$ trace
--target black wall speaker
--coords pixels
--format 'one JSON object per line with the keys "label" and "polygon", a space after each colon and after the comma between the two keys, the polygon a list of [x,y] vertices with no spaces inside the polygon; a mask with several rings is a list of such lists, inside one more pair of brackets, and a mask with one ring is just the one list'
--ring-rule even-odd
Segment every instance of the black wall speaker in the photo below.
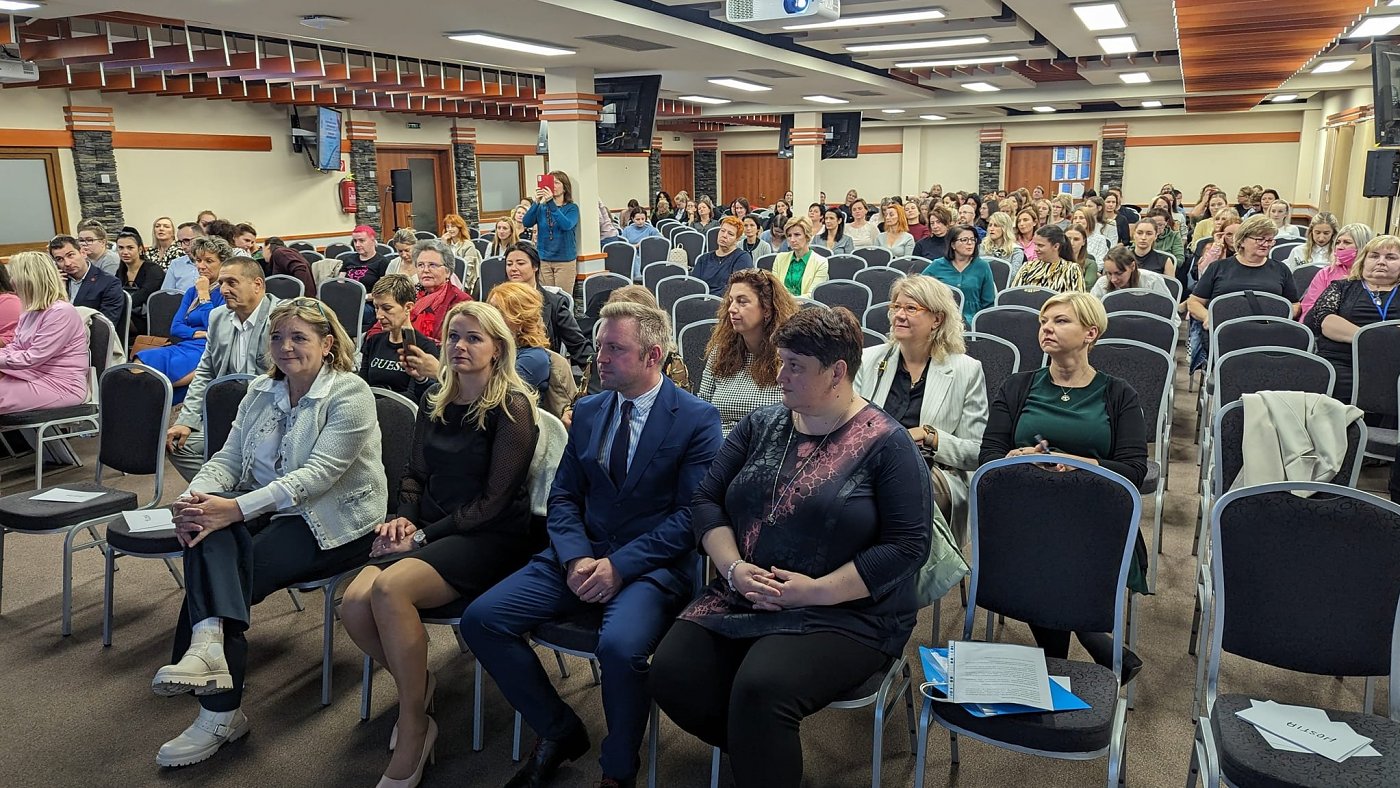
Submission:
{"label": "black wall speaker", "polygon": [[1400,155],[1400,149],[1381,148],[1368,151],[1363,189],[1363,196],[1370,198],[1375,197],[1395,197],[1400,189]]}
{"label": "black wall speaker", "polygon": [[411,169],[395,169],[390,172],[393,203],[413,203],[413,187]]}

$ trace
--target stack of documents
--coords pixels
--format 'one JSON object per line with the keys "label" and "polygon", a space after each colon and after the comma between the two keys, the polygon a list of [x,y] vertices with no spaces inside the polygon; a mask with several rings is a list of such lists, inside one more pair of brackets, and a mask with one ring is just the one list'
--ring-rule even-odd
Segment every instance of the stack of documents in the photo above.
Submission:
{"label": "stack of documents", "polygon": [[1331,721],[1325,711],[1316,708],[1279,704],[1269,701],[1251,700],[1252,708],[1238,711],[1236,715],[1252,724],[1271,747],[1283,751],[1318,754],[1340,763],[1353,756],[1364,757],[1380,756],[1379,752],[1370,746],[1372,740],[1358,734],[1346,723]]}
{"label": "stack of documents", "polygon": [[920,689],[930,700],[958,703],[974,716],[986,717],[1010,714],[1066,711],[1090,708],[1088,704],[1073,694],[1068,677],[1048,677],[1043,649],[1008,644],[955,641],[946,649],[919,648],[927,682]]}

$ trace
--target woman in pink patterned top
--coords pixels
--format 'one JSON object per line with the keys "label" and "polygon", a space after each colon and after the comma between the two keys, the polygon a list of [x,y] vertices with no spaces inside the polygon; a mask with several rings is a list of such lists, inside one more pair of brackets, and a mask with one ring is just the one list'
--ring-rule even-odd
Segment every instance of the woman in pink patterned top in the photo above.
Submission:
{"label": "woman in pink patterned top", "polygon": [[64,289],[51,258],[42,252],[21,252],[10,259],[9,267],[23,311],[12,340],[0,349],[0,413],[14,413],[43,408],[57,408],[81,404],[87,397],[88,350],[86,329],[80,315],[64,298]]}

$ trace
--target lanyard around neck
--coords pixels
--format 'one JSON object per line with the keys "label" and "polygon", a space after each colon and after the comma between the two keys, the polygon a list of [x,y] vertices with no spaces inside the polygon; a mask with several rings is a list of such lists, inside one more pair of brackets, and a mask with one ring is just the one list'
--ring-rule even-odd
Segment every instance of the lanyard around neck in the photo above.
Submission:
{"label": "lanyard around neck", "polygon": [[1368,295],[1369,299],[1375,307],[1380,317],[1381,321],[1387,321],[1389,309],[1396,296],[1397,291],[1400,291],[1400,287],[1395,287],[1391,289],[1388,297],[1382,307],[1380,296],[1363,283],[1363,287]]}

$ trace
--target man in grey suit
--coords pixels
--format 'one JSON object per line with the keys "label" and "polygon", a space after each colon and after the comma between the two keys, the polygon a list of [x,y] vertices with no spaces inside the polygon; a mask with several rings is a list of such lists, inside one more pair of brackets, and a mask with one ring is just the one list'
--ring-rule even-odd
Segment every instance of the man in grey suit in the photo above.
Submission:
{"label": "man in grey suit", "polygon": [[218,282],[226,305],[211,312],[205,348],[188,389],[182,408],[167,433],[167,448],[172,463],[187,482],[192,480],[204,462],[204,439],[202,428],[204,392],[209,383],[221,376],[238,373],[261,374],[269,370],[268,345],[269,317],[279,299],[266,293],[261,265],[250,258],[236,257],[222,265]]}

